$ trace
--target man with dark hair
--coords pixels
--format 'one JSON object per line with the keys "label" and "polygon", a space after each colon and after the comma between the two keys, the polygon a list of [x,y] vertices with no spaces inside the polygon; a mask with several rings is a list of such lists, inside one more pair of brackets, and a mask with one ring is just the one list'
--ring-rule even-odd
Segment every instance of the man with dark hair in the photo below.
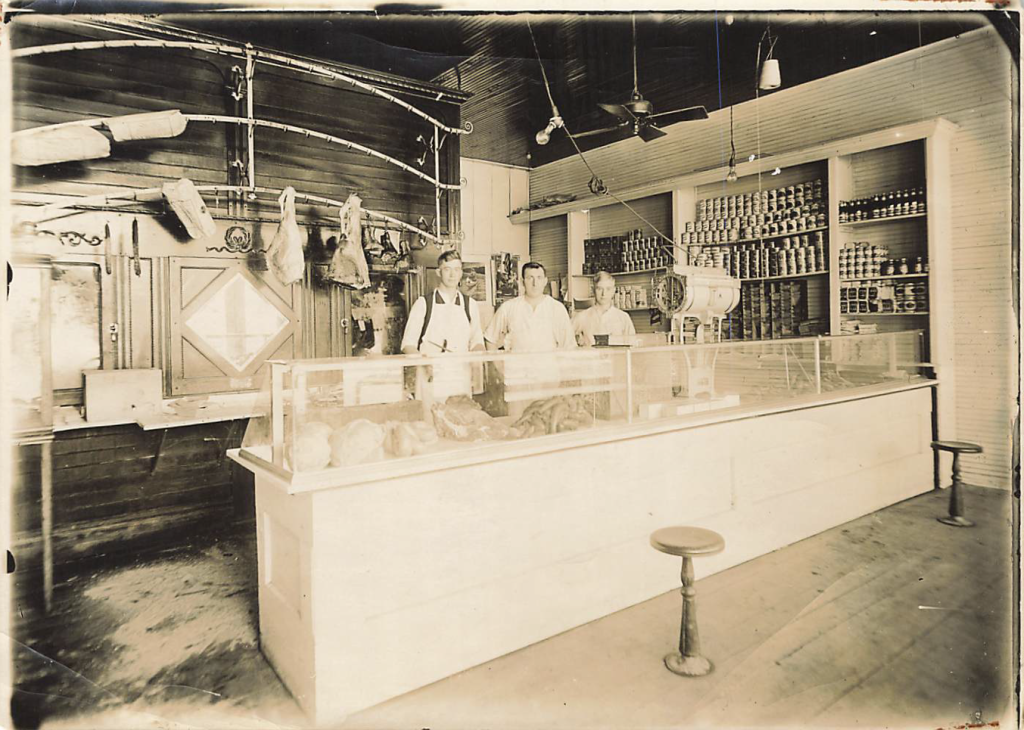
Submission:
{"label": "man with dark hair", "polygon": [[506,302],[497,310],[484,335],[488,349],[495,350],[501,347],[508,351],[519,352],[540,352],[576,348],[575,334],[567,312],[563,305],[544,293],[547,282],[546,271],[539,262],[527,262],[522,268],[523,295]]}
{"label": "man with dark hair", "polygon": [[476,302],[458,289],[463,273],[462,258],[457,250],[447,250],[438,257],[439,286],[424,297],[418,298],[411,309],[405,328],[401,346],[402,352],[408,354],[454,352],[464,353],[473,350],[482,350],[484,346],[480,323],[480,316]]}

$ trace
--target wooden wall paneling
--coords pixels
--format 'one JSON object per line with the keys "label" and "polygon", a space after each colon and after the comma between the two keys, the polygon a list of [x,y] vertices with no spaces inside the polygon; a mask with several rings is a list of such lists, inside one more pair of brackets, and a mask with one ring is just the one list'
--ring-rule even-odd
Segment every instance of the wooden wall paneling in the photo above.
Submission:
{"label": "wooden wall paneling", "polygon": [[[539,262],[545,267],[549,280],[561,276],[565,276],[568,272],[567,247],[568,243],[567,232],[567,218],[564,216],[556,218],[538,221],[530,225],[530,260]],[[520,271],[522,266],[525,261],[520,261]]]}
{"label": "wooden wall paneling", "polygon": [[[821,141],[851,137],[868,130],[884,128],[941,115],[959,124],[961,117],[974,114],[996,94],[1009,102],[1009,73],[1012,66],[1003,43],[993,29],[983,29],[789,89],[782,90],[735,107],[736,146],[740,157],[759,151],[766,171],[771,170],[769,156],[787,150],[804,148]],[[722,151],[728,140],[728,110],[722,110],[700,124],[699,135],[691,122],[667,127],[668,136],[647,146],[635,138],[590,151],[587,157],[595,168],[616,170],[616,175],[604,181],[617,192],[648,182],[721,165]],[[569,158],[537,168],[531,176],[531,201],[537,201],[554,193],[578,193],[581,201],[591,197],[585,187],[590,175],[578,159]],[[723,147],[705,144],[708,139],[723,139]]]}
{"label": "wooden wall paneling", "polygon": [[671,230],[672,220],[671,193],[665,193],[627,202],[641,216],[647,220],[649,224],[637,218],[635,214],[622,204],[615,204],[590,209],[590,237],[595,238],[625,235],[633,229],[642,229],[644,237],[656,235],[653,226],[671,238],[673,234]]}
{"label": "wooden wall paneling", "polygon": [[125,336],[130,344],[128,352],[127,366],[133,368],[152,368],[156,362],[156,345],[154,325],[154,269],[152,259],[148,258],[144,260],[140,259],[140,274],[136,274],[131,259],[127,260],[127,278],[130,300]]}
{"label": "wooden wall paneling", "polygon": [[461,162],[463,178],[465,182],[460,198],[463,206],[461,220],[466,236],[463,242],[463,254],[489,256],[494,253],[505,252],[517,254],[524,262],[529,256],[529,227],[514,224],[507,218],[512,209],[526,204],[529,174],[527,170],[483,161],[463,158]]}
{"label": "wooden wall paneling", "polygon": [[[926,171],[927,227],[927,239],[930,268],[928,281],[929,291],[929,307],[928,358],[940,383],[935,396],[935,419],[938,439],[958,439],[956,396],[958,381],[954,358],[956,324],[952,304],[953,278],[950,234],[952,193],[950,189],[952,133],[942,127],[933,138],[925,140],[923,157]],[[952,464],[951,454],[939,454],[939,467],[944,470]]]}

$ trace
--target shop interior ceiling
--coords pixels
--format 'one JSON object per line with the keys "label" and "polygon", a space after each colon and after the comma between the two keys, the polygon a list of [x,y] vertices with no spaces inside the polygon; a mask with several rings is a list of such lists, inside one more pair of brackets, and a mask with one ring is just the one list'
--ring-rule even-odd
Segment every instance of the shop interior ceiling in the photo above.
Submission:
{"label": "shop interior ceiling", "polygon": [[[578,132],[608,126],[616,120],[596,105],[627,100],[633,87],[631,15],[624,13],[484,14],[220,13],[165,16],[165,22],[282,50],[434,82],[474,94],[463,106],[463,118],[473,121],[475,132],[462,140],[462,156],[533,168],[575,153],[564,133],[553,134],[550,144],[541,147],[533,139],[552,115],[527,23],[528,18],[552,88],[553,97],[569,129]],[[989,23],[984,14],[963,12],[836,12],[738,13],[695,13],[636,13],[638,77],[640,92],[661,111],[702,104],[709,112],[754,98],[758,43],[770,22],[771,35],[778,38],[773,56],[780,60],[785,89],[964,33]],[[626,138],[631,129],[578,140],[583,151]],[[699,122],[684,122],[697,132]]]}
{"label": "shop interior ceiling", "polygon": [[[538,145],[534,138],[553,115],[536,55],[542,57],[553,97],[569,131],[582,132],[612,125],[616,120],[597,104],[622,104],[633,89],[633,20],[636,24],[638,88],[661,111],[700,105],[710,112],[755,98],[758,45],[769,28],[782,71],[782,88],[789,88],[963,33],[993,23],[993,15],[974,12],[738,12],[477,14],[389,12],[384,5],[375,13],[322,11],[312,12],[192,11],[172,12],[187,6],[172,0],[131,6],[166,11],[148,17],[152,20],[306,57],[313,57],[444,85],[473,95],[462,106],[462,118],[473,123],[475,132],[462,138],[462,156],[531,168],[575,154],[570,141],[560,129],[546,146]],[[583,151],[618,141],[633,133],[630,128],[578,140]],[[114,10],[117,3],[76,0],[77,12]],[[14,2],[7,7],[26,5],[45,10],[46,1]],[[699,122],[680,122],[699,134]]]}

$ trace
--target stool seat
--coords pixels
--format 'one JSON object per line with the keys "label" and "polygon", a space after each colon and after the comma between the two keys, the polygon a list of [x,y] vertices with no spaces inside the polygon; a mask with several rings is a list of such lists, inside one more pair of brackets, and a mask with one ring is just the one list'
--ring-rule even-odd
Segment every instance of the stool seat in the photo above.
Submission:
{"label": "stool seat", "polygon": [[725,545],[724,538],[719,534],[711,530],[697,527],[679,526],[674,526],[659,529],[651,534],[650,543],[656,549],[664,553],[683,557],[715,554],[722,551]]}
{"label": "stool seat", "polygon": [[980,445],[968,442],[956,441],[933,441],[930,446],[934,449],[956,453],[982,453],[984,449]]}

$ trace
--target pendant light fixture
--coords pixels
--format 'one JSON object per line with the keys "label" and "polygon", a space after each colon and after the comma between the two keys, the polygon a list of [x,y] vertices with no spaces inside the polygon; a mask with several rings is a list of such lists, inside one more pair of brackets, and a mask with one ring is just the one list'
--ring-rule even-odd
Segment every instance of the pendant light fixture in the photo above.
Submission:
{"label": "pendant light fixture", "polygon": [[759,89],[765,91],[773,90],[781,87],[781,75],[779,61],[773,57],[773,51],[778,38],[772,38],[770,31],[770,22],[758,45],[758,60],[760,64],[760,53],[763,42],[767,39],[768,45],[768,49],[766,57],[760,68]]}
{"label": "pendant light fixture", "polygon": [[734,139],[733,112],[734,107],[730,105],[730,141],[731,153],[729,161],[729,167],[726,179],[728,183],[736,182],[738,178],[736,167],[736,153]]}

